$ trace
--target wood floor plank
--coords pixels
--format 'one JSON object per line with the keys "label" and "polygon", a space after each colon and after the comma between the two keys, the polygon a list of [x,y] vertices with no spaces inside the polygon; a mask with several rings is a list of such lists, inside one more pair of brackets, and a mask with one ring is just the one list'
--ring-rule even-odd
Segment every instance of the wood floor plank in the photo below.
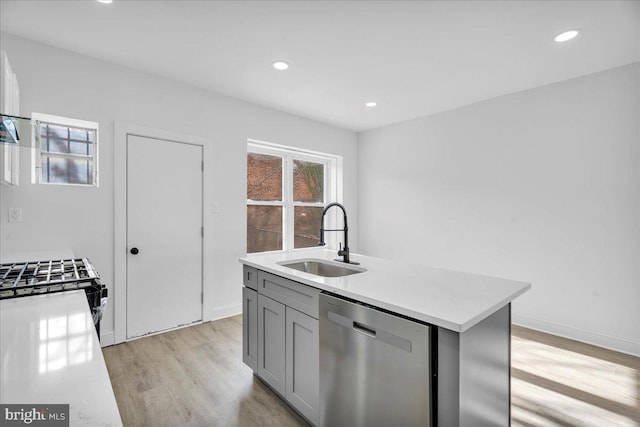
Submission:
{"label": "wood floor plank", "polygon": [[[308,425],[302,418],[283,402],[242,363],[242,320],[240,316],[181,329],[105,348],[103,352],[122,418],[125,426],[264,427],[299,427]],[[512,427],[519,427],[584,427],[640,427],[640,362],[639,358],[527,329],[513,325],[512,332]]]}
{"label": "wood floor plank", "polygon": [[574,426],[587,427],[640,426],[640,358],[513,325],[512,330],[512,427]]}

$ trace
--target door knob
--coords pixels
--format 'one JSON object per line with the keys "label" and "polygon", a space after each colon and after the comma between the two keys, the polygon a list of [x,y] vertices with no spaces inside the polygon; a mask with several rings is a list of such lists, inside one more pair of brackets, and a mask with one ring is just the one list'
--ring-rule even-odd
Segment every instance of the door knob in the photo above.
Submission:
{"label": "door knob", "polygon": [[139,249],[135,247],[133,247],[132,249],[131,247],[130,253],[134,255],[137,255],[139,253]]}

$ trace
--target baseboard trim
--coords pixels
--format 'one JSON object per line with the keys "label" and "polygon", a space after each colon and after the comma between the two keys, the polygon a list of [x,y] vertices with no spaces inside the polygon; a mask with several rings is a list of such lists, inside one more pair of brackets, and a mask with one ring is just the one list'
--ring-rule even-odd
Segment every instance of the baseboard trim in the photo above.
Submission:
{"label": "baseboard trim", "polygon": [[115,333],[114,331],[111,331],[107,332],[101,333],[100,338],[100,343],[101,347],[105,347],[110,346],[115,344]]}
{"label": "baseboard trim", "polygon": [[[182,327],[194,326],[195,324],[218,320],[237,315],[242,313],[242,304],[237,304],[222,307],[218,307],[209,311],[209,317],[205,319],[201,322],[197,322],[193,324],[183,325]],[[113,331],[101,333],[100,346],[105,347],[110,346],[115,344],[115,332]],[[181,327],[160,331],[155,333],[133,338],[126,339],[125,342],[154,335],[176,329]]]}
{"label": "baseboard trim", "polygon": [[242,313],[242,304],[235,304],[237,305],[232,305],[214,308],[215,309],[210,310],[210,315],[207,321],[213,321],[237,315]]}
{"label": "baseboard trim", "polygon": [[556,323],[519,315],[512,315],[512,322],[513,324],[574,340],[638,357],[640,357],[640,342],[617,337],[614,337],[597,332],[577,328]]}

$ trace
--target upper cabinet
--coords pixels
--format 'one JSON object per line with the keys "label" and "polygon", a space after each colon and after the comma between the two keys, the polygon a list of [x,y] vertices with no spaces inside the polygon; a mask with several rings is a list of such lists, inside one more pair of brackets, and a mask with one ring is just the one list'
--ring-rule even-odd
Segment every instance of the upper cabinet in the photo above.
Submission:
{"label": "upper cabinet", "polygon": [[0,53],[0,67],[1,71],[0,90],[1,95],[0,104],[0,112],[9,115],[18,116],[20,115],[19,104],[19,86],[16,74],[12,70],[6,53],[3,49]]}
{"label": "upper cabinet", "polygon": [[12,70],[5,51],[3,49],[0,53],[0,113],[2,113],[0,128],[0,138],[3,142],[0,146],[0,183],[7,185],[18,185],[19,152],[20,120],[4,116],[19,116],[19,88],[17,76]]}

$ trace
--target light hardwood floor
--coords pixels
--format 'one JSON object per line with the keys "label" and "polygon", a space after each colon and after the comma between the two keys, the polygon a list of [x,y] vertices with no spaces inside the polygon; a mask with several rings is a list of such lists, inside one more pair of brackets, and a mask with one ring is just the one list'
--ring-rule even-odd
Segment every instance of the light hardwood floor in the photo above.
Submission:
{"label": "light hardwood floor", "polygon": [[254,380],[251,369],[242,364],[242,320],[240,316],[229,318],[177,330],[105,348],[103,352],[124,426],[147,426],[151,427],[168,426],[306,426],[305,422],[258,380]]}
{"label": "light hardwood floor", "polygon": [[512,330],[512,425],[525,427],[536,426],[588,426],[593,427],[640,426],[640,358],[635,357],[520,327],[514,326]]}
{"label": "light hardwood floor", "polygon": [[[229,318],[141,339],[103,349],[105,358],[124,425],[135,426],[307,426],[305,422],[262,383],[253,377],[252,372],[241,361],[242,330],[241,316]],[[512,333],[512,427],[562,426],[640,426],[640,359],[565,339],[514,326]]]}

